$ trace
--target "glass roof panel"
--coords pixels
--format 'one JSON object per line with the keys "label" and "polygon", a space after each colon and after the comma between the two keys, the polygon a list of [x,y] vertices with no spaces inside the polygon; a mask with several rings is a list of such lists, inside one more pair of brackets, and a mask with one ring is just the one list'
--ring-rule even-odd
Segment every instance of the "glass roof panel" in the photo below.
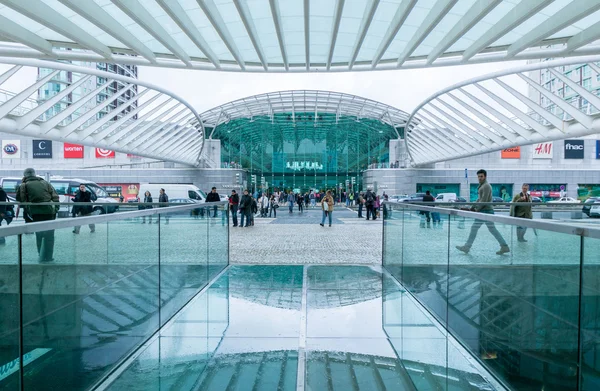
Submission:
{"label": "glass roof panel", "polygon": [[550,39],[568,37],[575,35],[597,23],[600,21],[600,10],[593,13],[582,19],[570,26],[560,31],[549,37]]}
{"label": "glass roof panel", "polygon": [[333,63],[344,63],[349,61],[353,53],[354,44],[358,38],[359,31],[363,17],[367,11],[367,3],[363,3],[356,1],[350,1],[345,3],[341,19],[337,38],[332,60]]}
{"label": "glass roof panel", "polygon": [[304,64],[306,59],[305,54],[304,20],[303,2],[295,0],[278,0],[281,16],[281,22],[287,53],[289,63],[293,63]]}
{"label": "glass roof panel", "polygon": [[196,6],[187,10],[188,15],[210,48],[220,60],[230,61],[234,61],[234,58],[206,16],[196,3]]}
{"label": "glass roof panel", "polygon": [[359,52],[357,59],[358,62],[365,61],[371,62],[385,35],[399,7],[399,2],[381,1],[378,6]]}
{"label": "glass roof panel", "polygon": [[22,26],[26,26],[27,29],[45,39],[53,41],[64,42],[73,42],[73,41],[54,31],[35,21],[4,5],[0,5],[0,14],[5,17]]}
{"label": "glass roof panel", "polygon": [[217,9],[225,24],[225,27],[229,32],[233,40],[232,44],[238,49],[243,61],[252,62],[261,62],[244,25],[241,17],[234,4],[230,2],[217,2],[216,5]]}
{"label": "glass roof panel", "polygon": [[261,0],[249,0],[247,3],[251,16],[254,21],[260,43],[263,49],[267,62],[272,63],[283,63],[283,59],[282,57],[276,30],[270,8]]}

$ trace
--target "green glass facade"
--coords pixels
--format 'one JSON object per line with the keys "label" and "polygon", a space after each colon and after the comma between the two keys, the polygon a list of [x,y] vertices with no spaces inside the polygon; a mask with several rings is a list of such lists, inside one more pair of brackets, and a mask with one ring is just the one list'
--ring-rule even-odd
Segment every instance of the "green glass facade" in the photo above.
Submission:
{"label": "green glass facade", "polygon": [[389,141],[403,135],[403,128],[396,128],[377,120],[335,115],[330,113],[298,112],[294,113],[277,113],[270,116],[260,116],[235,119],[217,126],[211,138],[221,140],[221,163],[226,164],[239,164],[257,178],[257,188],[265,181],[270,189],[292,189],[303,192],[312,189],[340,188],[357,190],[360,183],[360,173],[371,165],[379,165],[389,162]]}

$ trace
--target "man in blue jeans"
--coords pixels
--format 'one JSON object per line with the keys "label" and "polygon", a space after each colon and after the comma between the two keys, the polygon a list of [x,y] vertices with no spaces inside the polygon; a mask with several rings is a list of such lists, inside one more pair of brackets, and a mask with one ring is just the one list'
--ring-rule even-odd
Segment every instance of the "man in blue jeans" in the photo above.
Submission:
{"label": "man in blue jeans", "polygon": [[[470,234],[465,245],[455,247],[466,254],[469,252],[479,230],[484,223],[490,232],[498,242],[500,245],[500,250],[495,253],[501,255],[510,252],[510,250],[505,240],[495,226],[493,222],[489,221],[475,220],[471,228]],[[492,190],[491,186],[487,181],[487,172],[481,168],[477,173],[479,183],[477,203],[487,203],[492,202]],[[473,211],[489,214],[495,214],[492,205],[477,205],[472,208]]]}

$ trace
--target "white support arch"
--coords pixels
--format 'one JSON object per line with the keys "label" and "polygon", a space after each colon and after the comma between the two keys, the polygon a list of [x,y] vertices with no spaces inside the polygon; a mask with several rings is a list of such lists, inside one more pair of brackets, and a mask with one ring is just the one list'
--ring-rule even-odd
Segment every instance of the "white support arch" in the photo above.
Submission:
{"label": "white support arch", "polygon": [[[600,133],[600,97],[565,75],[563,67],[575,65],[588,66],[592,78],[600,77],[600,56],[589,56],[575,59],[567,59],[539,62],[471,79],[443,89],[420,104],[411,114],[408,120],[405,134],[408,149],[413,165],[419,166],[496,151],[512,147]],[[523,89],[539,94],[542,105],[524,94]],[[569,88],[576,94],[565,99],[560,89]],[[544,72],[550,77],[543,81],[536,72]],[[551,87],[560,82],[560,86]]]}
{"label": "white support arch", "polygon": [[[176,95],[155,85],[117,74],[68,64],[39,60],[4,58],[0,62],[14,66],[0,76],[0,87],[12,77],[19,77],[20,72],[27,73],[27,66],[51,70],[46,75],[0,103],[0,132],[79,144],[193,166],[198,166],[204,143],[204,127],[197,112],[184,100]],[[38,99],[38,91],[50,83],[58,83],[56,79],[67,72],[72,76],[67,81],[64,77],[60,78],[61,90],[55,95],[46,99]],[[116,86],[116,92],[110,95],[107,88]],[[77,93],[84,85],[90,93]],[[67,100],[77,96],[75,101]]]}

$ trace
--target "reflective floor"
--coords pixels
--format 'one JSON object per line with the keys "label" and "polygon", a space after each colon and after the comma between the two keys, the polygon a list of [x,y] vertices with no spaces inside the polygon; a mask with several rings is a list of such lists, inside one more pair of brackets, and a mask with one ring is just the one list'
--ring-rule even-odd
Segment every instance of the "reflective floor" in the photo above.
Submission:
{"label": "reflective floor", "polygon": [[113,390],[414,390],[495,390],[470,362],[464,352],[449,341],[445,332],[437,327],[388,274],[379,267],[357,266],[239,266],[230,267],[166,326],[158,337],[150,341],[132,361],[115,375],[115,380],[106,387]]}

